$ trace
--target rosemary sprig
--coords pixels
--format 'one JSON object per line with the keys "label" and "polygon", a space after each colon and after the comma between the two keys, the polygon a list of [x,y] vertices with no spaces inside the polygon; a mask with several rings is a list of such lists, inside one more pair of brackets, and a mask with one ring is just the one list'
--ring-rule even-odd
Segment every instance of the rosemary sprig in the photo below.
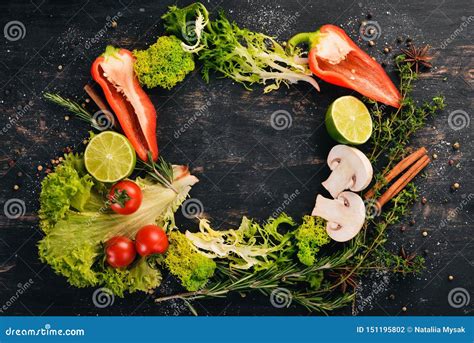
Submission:
{"label": "rosemary sprig", "polygon": [[81,105],[74,101],[63,97],[61,95],[47,92],[43,94],[45,99],[49,101],[65,108],[70,112],[78,117],[78,119],[82,120],[88,123],[94,127],[94,128],[99,129],[96,125],[92,115],[85,109]]}
{"label": "rosemary sprig", "polygon": [[172,183],[174,179],[173,170],[172,164],[166,162],[161,155],[156,163],[153,159],[150,151],[148,151],[148,161],[139,161],[139,163],[142,166],[137,168],[138,169],[145,170],[148,174],[151,177],[161,184],[168,188],[172,189],[178,195],[178,191],[173,187]]}

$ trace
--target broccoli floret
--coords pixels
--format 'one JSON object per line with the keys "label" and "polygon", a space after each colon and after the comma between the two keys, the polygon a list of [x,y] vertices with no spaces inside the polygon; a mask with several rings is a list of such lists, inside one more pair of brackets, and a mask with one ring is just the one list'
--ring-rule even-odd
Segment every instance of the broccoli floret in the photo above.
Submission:
{"label": "broccoli floret", "polygon": [[297,243],[298,251],[297,255],[301,263],[308,266],[312,266],[315,261],[315,256],[320,249],[320,247],[330,242],[330,238],[327,233],[325,228],[326,222],[321,217],[305,216],[303,218],[303,222],[296,231],[295,236]]}
{"label": "broccoli floret", "polygon": [[141,84],[149,88],[153,88],[159,86],[166,89],[170,89],[183,80],[188,73],[194,70],[195,66],[192,54],[183,50],[180,40],[174,36],[163,36],[158,39],[156,43],[152,45],[146,50],[135,50],[134,55],[136,59],[134,66],[135,71]]}
{"label": "broccoli floret", "polygon": [[177,231],[172,231],[169,236],[170,245],[164,261],[170,272],[174,275],[179,278],[183,286],[189,291],[195,291],[201,289],[208,282],[209,278],[213,276],[217,264],[211,259],[196,251],[188,240],[185,235]]}

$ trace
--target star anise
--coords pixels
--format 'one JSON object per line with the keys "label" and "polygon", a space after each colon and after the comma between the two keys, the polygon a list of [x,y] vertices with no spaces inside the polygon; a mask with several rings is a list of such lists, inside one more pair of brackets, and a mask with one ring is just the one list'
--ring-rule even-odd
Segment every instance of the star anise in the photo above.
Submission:
{"label": "star anise", "polygon": [[349,275],[349,271],[345,272],[331,272],[330,271],[329,276],[336,278],[338,281],[342,281],[340,285],[341,291],[345,294],[349,285],[352,289],[355,289],[358,285],[356,280],[354,276],[354,274]]}
{"label": "star anise", "polygon": [[432,61],[432,56],[430,56],[428,52],[429,52],[430,46],[426,45],[420,48],[416,48],[413,44],[407,49],[400,49],[405,54],[406,58],[405,57],[405,62],[411,63],[415,68],[415,72],[418,73],[421,65],[426,68],[431,68],[432,66],[431,59]]}
{"label": "star anise", "polygon": [[413,264],[413,261],[416,256],[416,253],[414,252],[410,254],[408,254],[402,246],[400,250],[400,256],[405,260],[407,265],[410,266],[414,265]]}

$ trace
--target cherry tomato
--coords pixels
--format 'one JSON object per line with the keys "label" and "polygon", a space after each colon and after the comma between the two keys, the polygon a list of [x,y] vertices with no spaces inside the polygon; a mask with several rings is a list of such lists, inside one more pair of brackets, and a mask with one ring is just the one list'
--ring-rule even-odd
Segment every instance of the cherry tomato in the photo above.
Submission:
{"label": "cherry tomato", "polygon": [[148,225],[141,228],[137,233],[135,239],[135,244],[137,252],[142,256],[147,256],[151,254],[162,254],[166,252],[169,244],[167,236],[164,230],[158,226],[154,225]]}
{"label": "cherry tomato", "polygon": [[111,203],[110,207],[115,213],[126,215],[131,214],[137,211],[141,204],[143,196],[142,192],[139,186],[134,182],[128,180],[124,180],[115,184],[111,189],[108,196]]}
{"label": "cherry tomato", "polygon": [[116,236],[111,238],[106,242],[105,247],[106,259],[108,264],[114,268],[118,268],[125,267],[132,263],[136,256],[136,250],[133,241],[128,238],[124,236]]}

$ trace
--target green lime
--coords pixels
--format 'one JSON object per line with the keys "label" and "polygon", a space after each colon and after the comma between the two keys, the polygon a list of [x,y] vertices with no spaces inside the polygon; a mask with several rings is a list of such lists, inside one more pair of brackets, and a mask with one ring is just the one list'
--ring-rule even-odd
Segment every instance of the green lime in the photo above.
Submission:
{"label": "green lime", "polygon": [[112,183],[127,177],[131,174],[135,167],[136,161],[136,154],[133,147],[125,136],[112,131],[106,131],[94,136],[90,141],[85,150],[84,157],[85,166],[88,172],[97,180],[103,182]]}
{"label": "green lime", "polygon": [[352,96],[344,96],[335,100],[330,106],[327,111],[325,121],[327,130],[330,136],[339,143],[357,145],[365,143],[370,137],[372,133],[372,120],[369,112],[366,106],[358,99]]}

